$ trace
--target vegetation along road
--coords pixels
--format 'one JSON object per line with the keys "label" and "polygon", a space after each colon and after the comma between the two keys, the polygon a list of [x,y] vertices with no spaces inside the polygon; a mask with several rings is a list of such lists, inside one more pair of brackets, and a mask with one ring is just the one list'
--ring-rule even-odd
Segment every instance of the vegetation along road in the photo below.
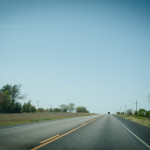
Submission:
{"label": "vegetation along road", "polygon": [[85,116],[72,118],[55,120],[37,123],[22,125],[18,125],[11,127],[0,127],[0,150],[11,149],[15,150],[24,149],[29,149],[36,150],[38,149],[43,150],[47,149],[54,150],[145,150],[150,149],[150,128],[145,127],[134,122],[132,122],[121,117],[110,115],[94,115],[90,116]]}

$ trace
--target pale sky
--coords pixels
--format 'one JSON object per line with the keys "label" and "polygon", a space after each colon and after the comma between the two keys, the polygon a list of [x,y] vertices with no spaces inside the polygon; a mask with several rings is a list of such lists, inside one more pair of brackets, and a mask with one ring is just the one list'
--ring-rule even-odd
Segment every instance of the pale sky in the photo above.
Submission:
{"label": "pale sky", "polygon": [[103,114],[109,112],[114,113],[117,111],[124,111],[125,107],[135,109],[135,101],[138,100],[138,108],[150,109],[150,104],[147,97],[150,92],[150,0],[59,0],[0,0],[0,79],[0,88],[6,84],[22,84],[21,92],[27,95],[26,99],[21,102],[23,103],[31,99],[33,105],[37,106],[36,102],[38,99],[40,107],[48,108],[53,107],[57,107],[61,104],[67,104],[72,102],[79,106],[85,106],[91,112]]}

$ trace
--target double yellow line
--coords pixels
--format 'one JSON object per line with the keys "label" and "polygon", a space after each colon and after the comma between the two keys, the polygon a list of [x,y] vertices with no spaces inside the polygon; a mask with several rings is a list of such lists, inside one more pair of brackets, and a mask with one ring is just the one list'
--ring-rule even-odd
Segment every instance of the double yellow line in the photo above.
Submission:
{"label": "double yellow line", "polygon": [[72,132],[73,132],[78,129],[90,123],[91,123],[96,120],[102,117],[102,116],[98,117],[97,117],[93,119],[88,122],[82,124],[78,127],[67,132],[61,135],[56,135],[47,139],[40,142],[42,144],[38,146],[31,149],[32,150],[36,150],[52,142],[58,140],[56,139],[60,139],[60,138],[69,134]]}

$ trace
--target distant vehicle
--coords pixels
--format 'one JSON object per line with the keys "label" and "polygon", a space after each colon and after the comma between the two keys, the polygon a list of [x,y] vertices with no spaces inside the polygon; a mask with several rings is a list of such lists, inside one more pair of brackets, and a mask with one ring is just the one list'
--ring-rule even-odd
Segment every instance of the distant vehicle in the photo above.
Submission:
{"label": "distant vehicle", "polygon": [[107,113],[110,114],[110,112]]}

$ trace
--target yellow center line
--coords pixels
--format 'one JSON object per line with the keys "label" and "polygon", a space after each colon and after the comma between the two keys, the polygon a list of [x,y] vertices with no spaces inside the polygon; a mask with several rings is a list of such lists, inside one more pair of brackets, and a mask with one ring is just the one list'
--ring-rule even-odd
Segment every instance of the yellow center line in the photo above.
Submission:
{"label": "yellow center line", "polygon": [[55,138],[56,137],[60,136],[61,135],[57,135],[55,136],[54,136],[45,140],[44,140],[39,143],[44,143],[50,140]]}
{"label": "yellow center line", "polygon": [[86,126],[84,125],[88,124],[88,122],[86,123],[81,124],[81,126]]}
{"label": "yellow center line", "polygon": [[81,126],[78,127],[64,134],[53,139],[49,141],[38,146],[30,150],[36,150],[54,141],[72,132],[80,128]]}
{"label": "yellow center line", "polygon": [[[64,136],[67,135],[72,132],[90,123],[91,123],[96,120],[102,117],[103,116],[99,117],[98,117],[89,121],[89,122],[81,124],[80,126],[65,133],[61,135],[57,135],[45,140],[40,142],[40,143],[44,143],[40,145],[31,149],[32,150],[36,150],[52,142],[57,140],[58,139],[59,139]],[[48,141],[48,142],[47,143],[47,141]],[[45,144],[45,142],[46,142],[46,143]]]}

